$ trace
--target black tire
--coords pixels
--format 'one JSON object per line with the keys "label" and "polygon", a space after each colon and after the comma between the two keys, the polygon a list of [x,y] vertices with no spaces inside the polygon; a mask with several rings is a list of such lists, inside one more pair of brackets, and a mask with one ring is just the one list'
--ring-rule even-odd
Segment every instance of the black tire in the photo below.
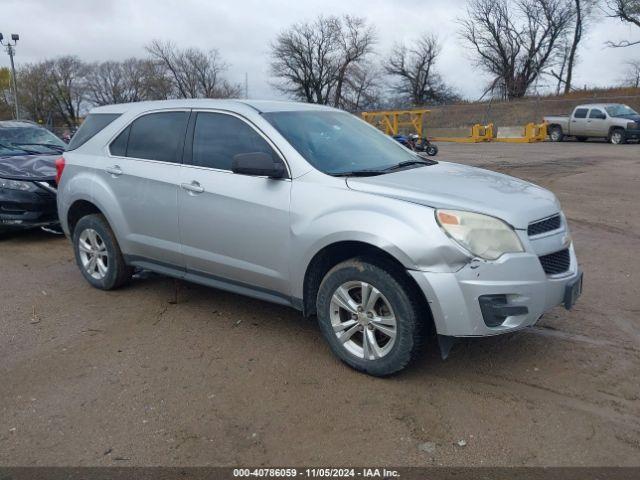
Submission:
{"label": "black tire", "polygon": [[[118,288],[130,281],[134,269],[126,264],[121,251],[114,234],[104,216],[99,214],[92,214],[81,218],[77,223],[73,231],[72,238],[76,262],[85,279],[93,286],[99,289],[106,290],[110,290]],[[108,262],[105,273],[103,278],[98,279],[93,277],[85,268],[81,259],[80,240],[83,231],[93,229],[99,236],[106,250],[108,258]]]}
{"label": "black tire", "polygon": [[588,137],[581,136],[577,136],[579,137],[576,137],[577,141],[582,142],[586,142],[588,139]]}
{"label": "black tire", "polygon": [[564,135],[561,127],[557,125],[555,125],[549,128],[549,137],[552,142],[562,142],[564,139]]}
{"label": "black tire", "polygon": [[[339,263],[327,273],[321,283],[316,302],[318,321],[322,333],[335,355],[352,368],[374,376],[387,376],[401,371],[414,360],[422,350],[425,334],[425,322],[428,317],[424,311],[418,294],[407,279],[402,276],[407,274],[402,272],[391,263],[365,258],[356,258]],[[387,353],[380,358],[372,358],[366,359],[362,356],[358,356],[349,351],[337,337],[331,319],[331,301],[334,294],[339,287],[351,281],[365,282],[374,287],[388,300],[396,320],[396,333],[394,342]],[[358,327],[362,330],[353,334],[356,340],[366,334],[365,327]]]}
{"label": "black tire", "polygon": [[429,145],[426,147],[426,151],[427,155],[432,156],[436,156],[438,153],[438,147],[434,145]]}
{"label": "black tire", "polygon": [[619,145],[627,143],[626,132],[623,128],[616,128],[612,130],[609,136],[609,142],[612,144],[617,144]]}

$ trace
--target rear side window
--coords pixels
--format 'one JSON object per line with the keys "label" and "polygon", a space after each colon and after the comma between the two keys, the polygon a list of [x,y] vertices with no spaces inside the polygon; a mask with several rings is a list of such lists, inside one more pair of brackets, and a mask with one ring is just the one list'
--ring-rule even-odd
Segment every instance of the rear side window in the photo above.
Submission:
{"label": "rear side window", "polygon": [[113,155],[178,163],[180,159],[188,118],[188,112],[159,112],[142,116],[137,119],[118,136],[110,145],[110,151]]}
{"label": "rear side window", "polygon": [[120,116],[120,114],[100,113],[93,114],[89,114],[71,140],[67,148],[68,151],[78,148],[89,140]]}
{"label": "rear side window", "polygon": [[262,152],[271,155],[274,159],[279,158],[266,141],[251,127],[245,122],[231,115],[215,113],[198,113],[194,130],[192,159],[190,164],[224,170],[231,170],[233,157],[238,154]]}
{"label": "rear side window", "polygon": [[585,118],[587,117],[588,109],[578,108],[580,109],[576,109],[574,115],[575,118]]}

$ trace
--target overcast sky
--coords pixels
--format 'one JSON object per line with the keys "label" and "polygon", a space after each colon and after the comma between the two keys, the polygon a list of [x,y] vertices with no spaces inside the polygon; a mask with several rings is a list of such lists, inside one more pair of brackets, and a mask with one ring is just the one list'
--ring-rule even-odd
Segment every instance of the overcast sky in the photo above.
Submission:
{"label": "overcast sky", "polygon": [[[226,77],[233,82],[244,83],[245,72],[249,75],[249,97],[271,99],[281,97],[269,84],[268,61],[269,44],[279,31],[296,22],[313,19],[318,14],[350,14],[366,17],[377,29],[379,41],[376,49],[384,56],[396,41],[410,42],[423,32],[435,32],[441,40],[444,48],[437,67],[445,80],[464,96],[471,99],[478,98],[487,80],[474,66],[467,50],[459,38],[457,19],[464,15],[465,4],[464,0],[300,0],[295,1],[223,0],[1,0],[0,30],[7,38],[10,33],[20,33],[16,59],[17,65],[63,54],[74,54],[87,61],[118,59],[145,55],[144,46],[154,39],[171,40],[183,47],[217,48],[230,66]],[[640,46],[623,49],[604,48],[605,40],[640,39],[640,32],[611,19],[599,19],[591,28],[581,47],[574,85],[604,86],[619,83],[624,74],[624,62],[634,58],[640,60]],[[3,54],[0,58],[0,66],[9,65],[9,57]]]}

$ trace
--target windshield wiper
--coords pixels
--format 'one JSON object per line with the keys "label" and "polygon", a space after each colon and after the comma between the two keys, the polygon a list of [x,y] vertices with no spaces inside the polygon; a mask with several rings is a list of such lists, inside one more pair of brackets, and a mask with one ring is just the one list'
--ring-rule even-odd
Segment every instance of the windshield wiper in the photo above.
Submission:
{"label": "windshield wiper", "polygon": [[339,177],[347,177],[351,176],[356,177],[377,176],[386,173],[386,170],[355,170],[357,171],[341,172],[331,174],[332,176]]}
{"label": "windshield wiper", "polygon": [[392,166],[386,168],[383,170],[387,172],[396,170],[413,165],[433,165],[437,162],[424,159],[416,159],[404,161]]}
{"label": "windshield wiper", "polygon": [[59,145],[47,143],[12,143],[13,145],[24,146],[41,146],[49,148],[59,153],[65,152],[65,148]]}
{"label": "windshield wiper", "polygon": [[30,155],[34,154],[38,154],[42,152],[39,152],[23,148],[18,145],[13,143],[9,144],[0,143],[0,147],[11,151],[15,151],[18,150]]}

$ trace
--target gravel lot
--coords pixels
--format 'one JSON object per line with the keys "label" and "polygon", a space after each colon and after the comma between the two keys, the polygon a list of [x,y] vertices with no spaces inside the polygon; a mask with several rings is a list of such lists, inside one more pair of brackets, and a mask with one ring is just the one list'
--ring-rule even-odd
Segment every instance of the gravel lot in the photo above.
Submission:
{"label": "gravel lot", "polygon": [[640,145],[613,146],[599,143],[441,145],[440,159],[476,165],[530,180],[556,192],[568,217],[585,278],[584,295],[571,313],[557,307],[532,328],[509,336],[461,342],[443,362],[432,344],[421,360],[402,375],[379,380],[356,373],[336,360],[320,337],[316,324],[290,309],[154,275],[136,279],[129,287],[112,293],[92,289],[77,271],[68,240],[37,231],[0,238],[0,465],[419,465],[640,465]]}

